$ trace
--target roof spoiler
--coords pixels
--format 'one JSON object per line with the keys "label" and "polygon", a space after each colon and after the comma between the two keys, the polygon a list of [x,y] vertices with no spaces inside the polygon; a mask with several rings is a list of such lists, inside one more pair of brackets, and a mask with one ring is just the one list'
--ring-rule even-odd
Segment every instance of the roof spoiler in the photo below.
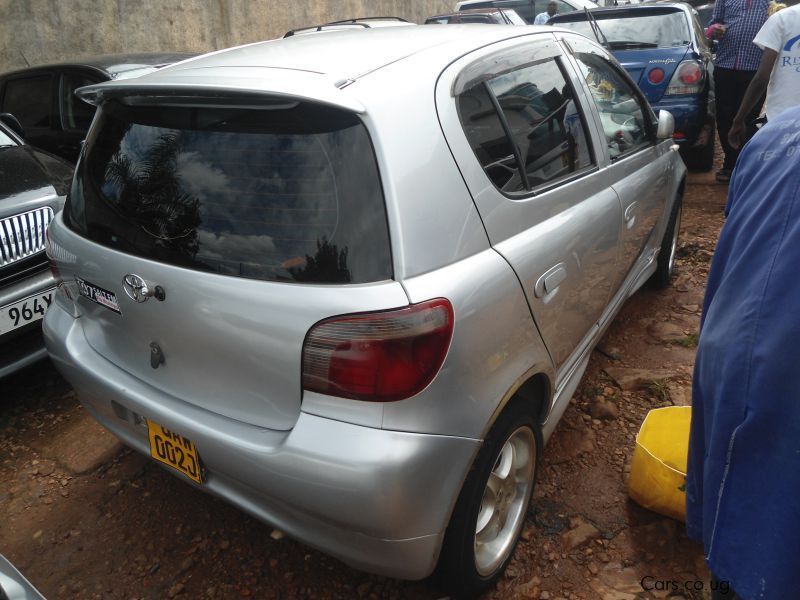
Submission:
{"label": "roof spoiler", "polygon": [[[236,105],[254,109],[275,110],[287,107],[287,103],[302,101],[326,105],[357,113],[365,113],[366,109],[360,102],[339,88],[347,84],[347,80],[335,82],[328,78],[318,81],[303,79],[252,79],[253,86],[243,85],[240,78],[226,83],[226,77],[215,77],[215,84],[181,82],[178,75],[174,74],[171,82],[139,82],[135,79],[112,81],[79,88],[75,92],[78,97],[90,104],[98,106],[111,99],[119,99],[128,104],[136,104],[226,106]],[[268,87],[258,87],[260,84],[273,84]],[[200,78],[190,77],[195,80]]]}

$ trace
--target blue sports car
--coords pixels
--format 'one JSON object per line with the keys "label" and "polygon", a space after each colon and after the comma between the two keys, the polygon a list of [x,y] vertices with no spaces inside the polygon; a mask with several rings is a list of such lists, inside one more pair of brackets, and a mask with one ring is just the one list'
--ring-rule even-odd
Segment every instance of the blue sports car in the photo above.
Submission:
{"label": "blue sports car", "polygon": [[660,109],[668,110],[675,118],[674,140],[680,147],[681,154],[688,168],[701,171],[710,170],[713,164],[715,136],[711,50],[691,6],[682,2],[659,2],[653,3],[593,9],[556,15],[550,19],[549,24],[571,29],[598,41],[609,49],[638,85],[656,112]]}

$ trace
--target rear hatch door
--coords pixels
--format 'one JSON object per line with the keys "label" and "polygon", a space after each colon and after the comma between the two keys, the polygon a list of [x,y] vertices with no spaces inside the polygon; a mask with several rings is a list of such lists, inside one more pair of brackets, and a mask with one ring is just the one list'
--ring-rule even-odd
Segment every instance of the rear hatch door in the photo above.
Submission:
{"label": "rear hatch door", "polygon": [[77,302],[86,339],[93,349],[125,371],[183,401],[244,422],[274,429],[291,429],[300,411],[302,343],[312,324],[331,315],[405,306],[408,302],[400,284],[394,283],[384,202],[374,153],[365,127],[356,115],[344,110],[282,99],[262,106],[131,106],[114,99],[103,104],[90,134],[64,214],[65,229],[53,239],[68,249],[73,262],[62,264],[62,276],[76,278],[80,292]]}

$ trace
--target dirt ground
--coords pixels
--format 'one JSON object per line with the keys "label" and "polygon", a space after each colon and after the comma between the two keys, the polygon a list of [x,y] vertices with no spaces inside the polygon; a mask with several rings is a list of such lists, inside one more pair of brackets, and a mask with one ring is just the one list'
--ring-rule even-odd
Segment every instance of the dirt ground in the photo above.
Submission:
{"label": "dirt ground", "polygon": [[[399,598],[438,598],[443,596],[432,581],[402,582],[361,573],[297,542],[170,475],[148,459],[118,445],[84,413],[70,388],[47,361],[0,382],[0,550],[49,598]],[[505,575],[485,598],[591,599],[619,600],[668,596],[689,599],[707,597],[708,575],[699,546],[685,537],[682,524],[642,509],[627,499],[626,482],[636,433],[649,408],[690,403],[691,378],[705,279],[720,227],[727,188],[714,183],[712,175],[691,175],[685,199],[676,277],[670,290],[644,289],[630,299],[598,347],[577,392],[542,457],[537,486],[521,542]],[[97,440],[91,449],[84,441]]]}

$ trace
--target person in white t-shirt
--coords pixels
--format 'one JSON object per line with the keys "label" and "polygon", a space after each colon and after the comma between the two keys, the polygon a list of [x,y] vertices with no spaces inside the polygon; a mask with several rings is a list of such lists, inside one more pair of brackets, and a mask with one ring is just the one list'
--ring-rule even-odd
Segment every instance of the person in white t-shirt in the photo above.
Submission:
{"label": "person in white t-shirt", "polygon": [[797,0],[787,0],[787,7],[770,16],[754,38],[753,43],[763,49],[758,69],[750,83],[729,132],[728,141],[735,148],[741,147],[746,128],[745,121],[749,112],[767,90],[766,111],[767,120],[772,120],[786,109],[800,105],[800,6]]}
{"label": "person in white t-shirt", "polygon": [[546,25],[551,17],[558,13],[558,8],[557,3],[553,0],[551,0],[547,6],[547,11],[540,13],[535,17],[533,25]]}

